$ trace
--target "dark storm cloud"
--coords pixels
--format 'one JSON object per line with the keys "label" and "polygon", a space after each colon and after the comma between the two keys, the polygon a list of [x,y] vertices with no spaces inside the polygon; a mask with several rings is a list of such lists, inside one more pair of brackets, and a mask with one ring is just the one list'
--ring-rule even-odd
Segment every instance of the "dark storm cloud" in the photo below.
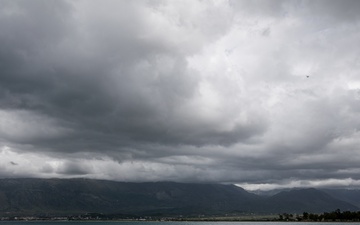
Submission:
{"label": "dark storm cloud", "polygon": [[58,168],[56,172],[60,174],[67,175],[84,175],[89,173],[90,171],[91,173],[91,168],[90,168],[85,165],[74,162],[66,162]]}
{"label": "dark storm cloud", "polygon": [[216,2],[186,1],[182,2],[150,1],[30,1],[0,1],[0,139],[2,160],[18,163],[16,167],[1,166],[3,176],[17,176],[22,175],[48,177],[86,176],[96,178],[137,181],[146,180],[200,181],[252,183],[258,184],[275,183],[281,184],[298,180],[305,182],[320,179],[352,179],[357,186],[359,168],[356,163],[360,159],[357,150],[360,125],[358,104],[360,83],[356,75],[360,70],[357,58],[359,50],[355,45],[358,39],[358,1],[345,1],[341,3],[334,1],[222,1]]}
{"label": "dark storm cloud", "polygon": [[[5,30],[0,40],[8,44],[2,46],[2,58],[6,58],[4,73],[1,77],[2,107],[10,110],[25,109],[56,118],[65,128],[77,130],[72,133],[76,139],[86,139],[89,143],[78,147],[90,149],[94,142],[102,142],[102,138],[115,137],[109,145],[121,146],[124,138],[144,142],[153,142],[202,145],[207,144],[231,144],[239,139],[245,139],[262,130],[258,128],[236,126],[233,130],[224,132],[216,131],[214,127],[198,127],[193,135],[190,126],[181,127],[184,120],[193,119],[177,117],[174,111],[187,100],[194,96],[198,83],[196,72],[188,69],[184,56],[177,53],[178,49],[171,49],[159,40],[145,41],[139,38],[141,30],[134,25],[145,26],[136,16],[138,12],[129,4],[121,3],[121,5],[129,8],[126,16],[122,16],[115,21],[110,20],[103,15],[98,19],[88,18],[93,23],[84,25],[88,30],[83,31],[73,23],[72,13],[75,9],[65,2],[37,2],[29,7],[27,2],[4,2],[8,11],[14,10],[3,17],[7,18],[1,22]],[[133,25],[124,21],[122,17],[135,21]],[[50,13],[55,14],[47,21]],[[12,27],[14,20],[19,22]],[[9,26],[12,30],[6,30]],[[69,150],[77,151],[82,149]],[[100,25],[102,21],[105,25]]]}

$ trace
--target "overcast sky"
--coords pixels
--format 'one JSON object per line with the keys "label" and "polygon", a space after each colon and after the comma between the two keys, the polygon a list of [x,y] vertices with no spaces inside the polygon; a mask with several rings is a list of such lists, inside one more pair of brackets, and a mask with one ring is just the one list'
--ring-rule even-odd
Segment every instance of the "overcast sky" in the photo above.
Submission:
{"label": "overcast sky", "polygon": [[291,0],[287,1],[247,0],[202,1],[190,0],[148,0],[130,1],[113,0],[73,1],[51,0],[0,0],[0,177],[49,177],[69,178],[78,177],[127,181],[161,181],[234,183],[248,189],[286,187],[331,186],[360,188],[360,0]]}

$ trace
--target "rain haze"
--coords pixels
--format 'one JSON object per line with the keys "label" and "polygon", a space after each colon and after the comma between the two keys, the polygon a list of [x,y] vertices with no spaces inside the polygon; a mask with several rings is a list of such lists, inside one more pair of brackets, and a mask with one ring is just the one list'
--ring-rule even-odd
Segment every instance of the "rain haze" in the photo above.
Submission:
{"label": "rain haze", "polygon": [[233,183],[248,189],[269,189],[283,187],[339,187],[356,188],[360,186],[360,1],[302,0],[279,1],[249,0],[202,1],[192,0],[167,1],[163,0],[115,1],[110,0],[76,1],[50,0],[0,0],[0,177],[76,178],[75,177],[135,182],[154,181]]}

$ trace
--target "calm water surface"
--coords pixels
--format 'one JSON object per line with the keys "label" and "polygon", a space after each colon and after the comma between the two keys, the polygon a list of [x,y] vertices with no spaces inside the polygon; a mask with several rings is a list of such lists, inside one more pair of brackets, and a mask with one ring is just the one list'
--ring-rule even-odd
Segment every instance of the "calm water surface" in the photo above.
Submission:
{"label": "calm water surface", "polygon": [[[106,222],[92,221],[86,222],[80,221],[76,222],[72,221],[27,221],[29,222],[24,221],[18,222],[20,221],[0,221],[0,225],[344,225],[344,223],[334,222],[276,222],[184,222],[136,222],[138,221],[130,222],[111,222],[113,221]],[[360,225],[360,221],[355,223],[350,223],[348,224]]]}

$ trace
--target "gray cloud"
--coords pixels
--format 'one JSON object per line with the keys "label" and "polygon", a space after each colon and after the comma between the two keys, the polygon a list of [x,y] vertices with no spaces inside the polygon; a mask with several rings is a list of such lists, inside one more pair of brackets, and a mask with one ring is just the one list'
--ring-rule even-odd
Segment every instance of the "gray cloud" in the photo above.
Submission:
{"label": "gray cloud", "polygon": [[[2,171],[1,176],[62,177],[78,176],[95,178],[133,181],[156,180],[228,182],[259,186],[275,185],[315,184],[318,179],[326,184],[358,185],[359,107],[360,81],[357,76],[360,69],[356,44],[359,38],[357,1],[345,1],[339,5],[337,1],[275,1],[270,4],[260,1],[228,1],[212,2],[190,1],[175,2],[157,1],[104,1],[100,2],[78,1],[0,1],[0,134]],[[17,162],[15,167],[7,162]]]}

